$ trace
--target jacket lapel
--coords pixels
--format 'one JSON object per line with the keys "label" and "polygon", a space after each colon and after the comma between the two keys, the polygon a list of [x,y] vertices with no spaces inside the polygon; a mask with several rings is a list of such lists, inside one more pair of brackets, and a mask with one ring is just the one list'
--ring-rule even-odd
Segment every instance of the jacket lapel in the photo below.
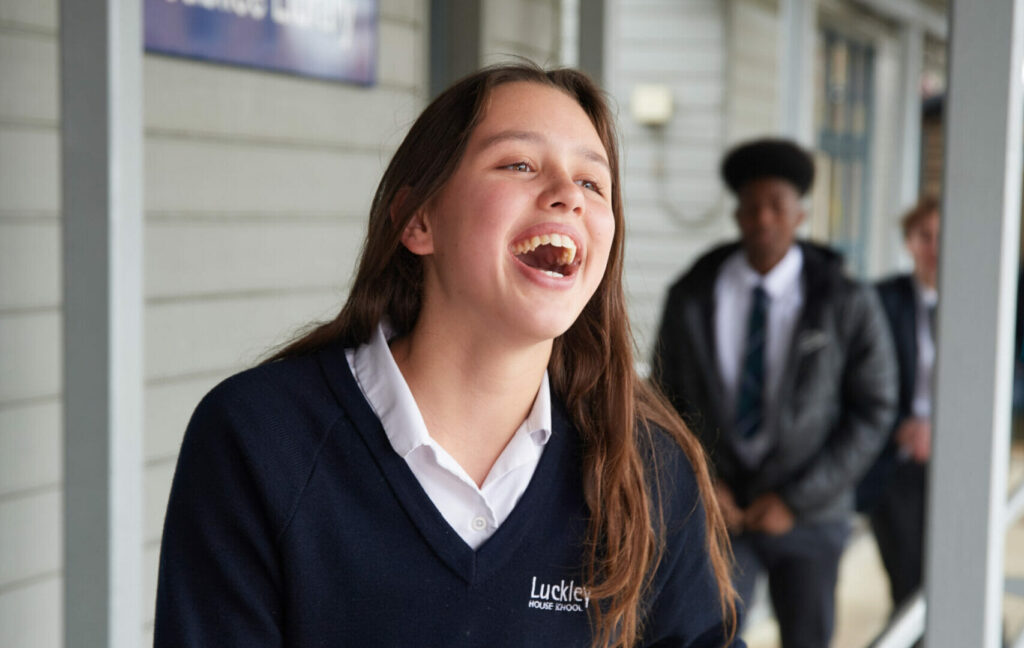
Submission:
{"label": "jacket lapel", "polygon": [[901,401],[907,404],[905,415],[909,415],[912,405],[915,390],[918,353],[917,342],[917,297],[912,278],[908,275],[900,282],[901,300],[900,298],[899,330],[895,332],[897,352],[900,356],[901,370],[901,395]]}
{"label": "jacket lapel", "polygon": [[692,308],[687,314],[689,330],[697,332],[694,348],[694,356],[699,367],[699,375],[706,377],[707,382],[706,386],[710,402],[714,404],[715,427],[720,429],[731,426],[731,417],[724,407],[724,383],[717,360],[717,342],[714,323],[714,281],[705,282],[705,286]]}
{"label": "jacket lapel", "polygon": [[805,368],[817,352],[832,343],[829,333],[823,323],[823,307],[825,294],[829,289],[828,282],[823,278],[829,275],[818,268],[819,262],[813,253],[804,247],[804,265],[801,278],[804,289],[804,303],[794,331],[776,398],[778,405],[774,427],[780,437],[791,427],[788,420],[792,415],[792,405],[796,391],[801,388],[802,377],[807,375]]}

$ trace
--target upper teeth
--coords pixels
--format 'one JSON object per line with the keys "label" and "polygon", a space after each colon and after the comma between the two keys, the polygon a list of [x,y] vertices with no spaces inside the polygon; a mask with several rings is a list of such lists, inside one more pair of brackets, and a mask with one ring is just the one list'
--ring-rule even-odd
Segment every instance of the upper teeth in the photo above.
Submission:
{"label": "upper teeth", "polygon": [[537,235],[522,241],[513,246],[513,254],[518,255],[530,252],[542,245],[550,245],[556,247],[562,248],[562,256],[560,260],[562,265],[568,265],[575,259],[576,251],[576,244],[569,236],[556,233]]}

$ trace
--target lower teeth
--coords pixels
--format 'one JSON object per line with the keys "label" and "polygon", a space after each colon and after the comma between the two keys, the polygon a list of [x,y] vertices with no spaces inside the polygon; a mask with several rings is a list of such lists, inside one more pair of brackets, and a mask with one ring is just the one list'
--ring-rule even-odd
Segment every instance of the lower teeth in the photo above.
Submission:
{"label": "lower teeth", "polygon": [[543,273],[549,276],[556,278],[562,278],[565,276],[564,275],[554,271],[546,270],[541,270]]}

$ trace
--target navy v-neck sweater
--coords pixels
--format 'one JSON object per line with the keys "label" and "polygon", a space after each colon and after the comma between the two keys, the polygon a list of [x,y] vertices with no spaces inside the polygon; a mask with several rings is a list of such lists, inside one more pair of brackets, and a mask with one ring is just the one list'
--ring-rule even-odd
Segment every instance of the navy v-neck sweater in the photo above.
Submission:
{"label": "navy v-neck sweater", "polygon": [[[465,544],[438,512],[401,457],[393,451],[380,423],[351,375],[343,350],[335,345],[312,355],[259,366],[220,383],[197,407],[183,441],[168,506],[161,549],[155,632],[155,647],[278,647],[589,646],[592,638],[587,609],[595,605],[581,581],[587,510],[582,496],[580,439],[554,398],[553,433],[526,492],[497,532],[475,552]],[[649,596],[644,645],[718,647],[724,643],[716,586],[705,547],[704,515],[690,463],[675,445],[662,436],[648,452],[662,465],[660,483],[667,513],[667,549]]]}

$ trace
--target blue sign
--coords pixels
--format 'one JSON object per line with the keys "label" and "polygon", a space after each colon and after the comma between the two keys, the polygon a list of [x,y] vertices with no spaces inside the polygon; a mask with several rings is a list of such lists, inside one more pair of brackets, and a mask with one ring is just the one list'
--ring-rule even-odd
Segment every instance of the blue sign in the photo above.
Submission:
{"label": "blue sign", "polygon": [[374,83],[377,45],[377,0],[145,0],[145,46],[148,51],[292,73],[300,75],[369,85]]}

